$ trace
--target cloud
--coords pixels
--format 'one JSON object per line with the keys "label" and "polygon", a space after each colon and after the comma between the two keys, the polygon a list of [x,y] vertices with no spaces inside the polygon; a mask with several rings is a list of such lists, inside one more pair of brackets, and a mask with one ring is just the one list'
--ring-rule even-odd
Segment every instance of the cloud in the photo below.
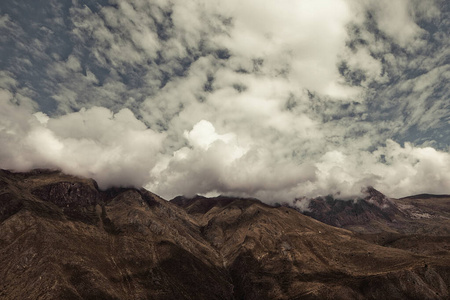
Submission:
{"label": "cloud", "polygon": [[[412,1],[408,0],[390,1],[385,0],[381,1],[364,1],[369,11],[373,14],[379,29],[381,30],[401,46],[405,46],[421,34],[424,31],[415,23],[414,16],[410,13],[414,11],[413,6],[414,5]],[[433,5],[429,5],[430,10],[433,10]],[[427,1],[431,4],[432,4],[432,1]]]}
{"label": "cloud", "polygon": [[[346,1],[308,1],[293,1],[285,0],[276,2],[266,1],[247,1],[243,4],[232,0],[229,4],[231,18],[234,26],[227,35],[221,35],[216,38],[217,43],[229,49],[231,54],[248,59],[262,58],[262,71],[275,76],[283,74],[293,83],[301,86],[305,89],[313,90],[329,96],[346,99],[358,93],[358,89],[353,89],[340,83],[340,77],[335,67],[338,62],[337,54],[344,49],[347,34],[344,26],[350,21],[352,15]],[[230,9],[240,7],[236,10]]]}
{"label": "cloud", "polygon": [[50,118],[42,113],[33,114],[21,107],[17,107],[4,97],[12,96],[2,94],[1,105],[0,138],[3,146],[0,157],[0,165],[4,168],[23,171],[33,168],[57,168],[68,173],[93,178],[97,180],[101,188],[116,186],[141,186],[150,180],[150,171],[156,163],[156,157],[160,150],[165,135],[150,130],[127,109],[123,109],[115,114],[105,108],[96,107],[69,114],[56,118]]}
{"label": "cloud", "polygon": [[[301,196],[310,197],[332,193],[344,197],[355,197],[366,185],[372,185],[391,196],[397,196],[415,192],[448,192],[449,111],[448,62],[448,9],[439,1],[355,1],[351,0],[253,1],[136,1],[92,5],[83,1],[51,6],[51,15],[42,21],[36,16],[32,27],[21,12],[33,10],[32,2],[19,9],[5,8],[0,23],[8,32],[4,50],[5,63],[0,66],[0,83],[2,104],[0,167],[24,170],[33,167],[56,167],[75,174],[96,178],[103,187],[114,185],[143,185],[167,198],[181,194],[223,194],[259,197],[268,202],[288,201]],[[433,174],[427,166],[435,166]]]}
{"label": "cloud", "polygon": [[430,147],[416,147],[408,143],[402,146],[391,140],[387,140],[385,147],[379,147],[376,151],[368,152],[345,153],[337,150],[325,153],[316,165],[318,169],[318,183],[311,186],[315,188],[329,189],[330,193],[339,195],[345,198],[350,198],[360,195],[362,186],[375,186],[390,196],[399,197],[426,192],[445,193],[449,188],[449,172],[450,153],[438,151]]}
{"label": "cloud", "polygon": [[154,169],[154,176],[158,180],[149,184],[148,188],[170,198],[180,194],[192,196],[198,193],[223,193],[242,196],[256,196],[268,202],[291,201],[300,196],[314,197],[320,195],[332,194],[348,200],[360,196],[362,188],[369,186],[375,186],[394,198],[422,192],[435,192],[444,193],[449,190],[450,153],[438,151],[430,147],[416,147],[408,143],[403,147],[391,140],[386,140],[386,146],[380,146],[374,151],[362,151],[350,148],[328,151],[316,159],[300,163],[292,157],[279,157],[277,153],[266,151],[271,147],[252,144],[242,144],[233,133],[218,134],[210,122],[202,120],[189,132],[185,133],[191,145],[182,148],[174,153]]}

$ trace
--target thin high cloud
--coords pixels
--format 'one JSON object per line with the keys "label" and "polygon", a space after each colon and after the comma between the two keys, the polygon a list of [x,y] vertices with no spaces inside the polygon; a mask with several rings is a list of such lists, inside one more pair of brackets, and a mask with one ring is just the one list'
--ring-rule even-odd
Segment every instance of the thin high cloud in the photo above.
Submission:
{"label": "thin high cloud", "polygon": [[[102,187],[117,185],[143,185],[167,198],[182,194],[228,194],[259,197],[266,201],[288,201],[301,196],[310,197],[332,193],[344,197],[356,197],[366,185],[372,185],[391,196],[402,196],[419,192],[449,193],[449,85],[450,68],[445,58],[449,56],[448,19],[449,9],[445,1],[354,1],[350,0],[256,1],[112,1],[107,5],[92,5],[81,1],[68,4],[48,3],[48,17],[32,19],[36,26],[28,26],[23,11],[32,10],[32,2],[6,12],[0,19],[0,26],[8,33],[0,50],[11,58],[1,63],[2,115],[0,137],[4,145],[0,157],[1,167],[23,170],[34,167],[56,167],[70,173],[97,178]],[[33,41],[28,47],[25,40]]]}

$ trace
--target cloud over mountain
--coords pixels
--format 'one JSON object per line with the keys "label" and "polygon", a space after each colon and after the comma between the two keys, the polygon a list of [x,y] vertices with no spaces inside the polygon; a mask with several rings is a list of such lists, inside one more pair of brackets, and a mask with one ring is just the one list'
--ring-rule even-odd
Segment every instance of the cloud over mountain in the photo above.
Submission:
{"label": "cloud over mountain", "polygon": [[449,168],[450,117],[449,96],[449,5],[444,1],[355,1],[351,0],[253,1],[113,1],[96,4],[80,1],[69,3],[50,2],[37,13],[31,0],[1,8],[0,27],[6,34],[2,37],[0,69],[1,106],[0,135],[0,168],[24,169],[35,167],[57,167],[67,172],[96,178],[102,186],[119,185],[145,185],[166,198],[179,194],[218,193],[260,197],[268,201],[291,200],[302,195],[311,196],[332,193],[350,197],[359,194],[363,186],[372,185],[393,197],[422,192],[446,193],[450,191]]}
{"label": "cloud over mountain", "polygon": [[95,107],[55,118],[49,118],[41,112],[31,116],[26,110],[21,110],[1,98],[2,121],[0,121],[0,139],[3,146],[1,151],[0,162],[3,167],[23,171],[35,168],[60,168],[67,173],[96,178],[101,188],[113,186],[141,186],[150,180],[149,172],[154,166],[156,162],[156,157],[161,148],[165,135],[149,129],[126,108],[115,114],[105,108]]}

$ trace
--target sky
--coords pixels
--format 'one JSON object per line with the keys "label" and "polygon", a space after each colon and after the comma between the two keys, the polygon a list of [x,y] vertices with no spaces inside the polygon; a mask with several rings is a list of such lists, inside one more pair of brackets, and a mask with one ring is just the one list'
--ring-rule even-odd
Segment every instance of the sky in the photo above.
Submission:
{"label": "sky", "polygon": [[7,0],[0,3],[0,168],[22,171],[38,168],[56,168],[70,174],[94,178],[102,189],[114,186],[143,186],[167,199],[180,195],[229,195],[258,198],[270,203],[331,194],[341,198],[359,197],[366,186],[372,186],[391,197],[400,197],[421,193],[450,194],[450,2],[443,0],[194,0],[67,1]]}

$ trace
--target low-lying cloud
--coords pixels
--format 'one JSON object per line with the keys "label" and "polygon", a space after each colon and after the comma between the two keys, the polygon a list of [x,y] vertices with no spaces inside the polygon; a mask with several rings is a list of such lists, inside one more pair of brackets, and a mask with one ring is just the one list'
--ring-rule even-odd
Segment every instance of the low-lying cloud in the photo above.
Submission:
{"label": "low-lying cloud", "polygon": [[95,107],[55,118],[49,118],[41,113],[32,115],[27,111],[12,104],[7,100],[1,98],[0,142],[1,140],[0,164],[3,168],[24,171],[34,168],[57,168],[68,173],[81,176],[94,178],[102,189],[113,186],[144,186],[150,179],[149,171],[155,166],[165,135],[148,129],[141,121],[137,120],[130,110],[124,109],[115,114],[105,108]]}
{"label": "low-lying cloud", "polygon": [[[380,146],[374,151],[363,151],[351,148],[328,151],[319,155],[314,159],[308,158],[301,160],[294,157],[284,157],[268,150],[271,146],[263,147],[256,144],[240,143],[236,136],[229,133],[222,135],[216,133],[211,123],[201,120],[186,136],[190,144],[177,151],[154,170],[154,177],[159,180],[149,184],[148,188],[168,197],[172,197],[181,194],[192,196],[198,193],[228,194],[258,197],[267,201],[289,201],[300,196],[312,197],[331,194],[344,198],[358,197],[366,186],[374,186],[393,197],[399,197],[422,192],[447,193],[450,187],[450,154],[430,147],[416,147],[408,143],[402,146],[391,140],[387,140],[385,146]],[[207,144],[199,144],[195,138],[199,138],[199,133],[207,135],[200,139]],[[201,126],[208,128],[202,132],[198,132]]]}

